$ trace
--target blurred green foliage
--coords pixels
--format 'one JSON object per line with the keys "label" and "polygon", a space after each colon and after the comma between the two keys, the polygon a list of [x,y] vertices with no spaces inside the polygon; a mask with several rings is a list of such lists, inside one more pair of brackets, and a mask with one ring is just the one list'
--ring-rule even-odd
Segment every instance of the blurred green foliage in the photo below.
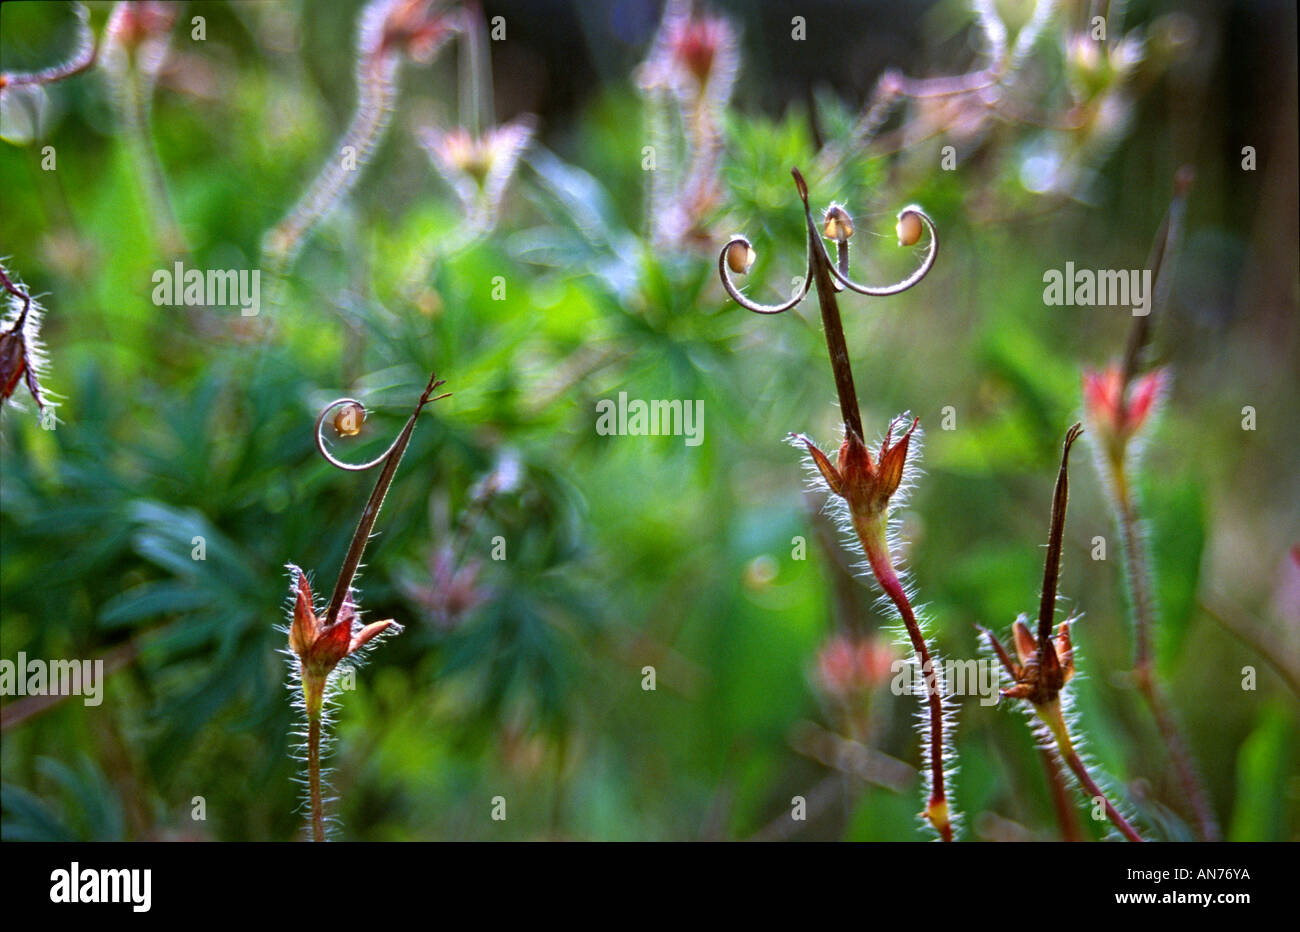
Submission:
{"label": "blurred green foliage", "polygon": [[[125,657],[96,708],[72,699],[3,727],[3,838],[300,838],[283,631],[290,560],[330,584],[373,478],[333,471],[312,448],[313,417],[334,396],[361,396],[374,413],[359,441],[339,441],[338,454],[357,462],[388,444],[433,367],[455,394],[424,413],[385,506],[359,584],[368,616],[403,622],[342,697],[333,767],[343,839],[747,838],[787,816],[792,796],[830,795],[796,837],[920,840],[915,789],[861,785],[800,750],[799,729],[834,720],[815,684],[815,656],[835,628],[869,632],[885,622],[869,589],[848,579],[784,434],[835,437],[834,396],[814,301],[769,320],[725,300],[712,250],[650,242],[639,133],[644,105],[626,73],[608,75],[559,129],[542,131],[513,182],[496,232],[452,250],[460,214],[411,138],[422,116],[455,122],[456,56],[445,53],[429,68],[406,67],[396,121],[350,195],[315,233],[283,282],[263,276],[263,310],[154,307],[151,275],[171,265],[151,226],[138,162],[116,123],[101,70],[52,87],[39,139],[0,151],[6,264],[47,299],[48,388],[61,402],[57,430],[12,407],[0,418],[3,658]],[[1295,315],[1247,289],[1215,305],[1213,282],[1235,281],[1274,213],[1243,211],[1262,184],[1236,170],[1222,109],[1195,121],[1169,103],[1178,75],[1138,105],[1132,131],[1100,162],[1092,203],[1052,202],[1020,185],[1020,155],[1047,131],[997,125],[955,172],[937,171],[939,138],[892,156],[863,151],[810,178],[815,203],[846,202],[857,221],[857,277],[881,282],[905,275],[918,256],[893,241],[894,213],[907,202],[925,205],[942,233],[938,267],[919,288],[892,299],[841,298],[868,431],[909,409],[928,427],[921,481],[903,523],[911,567],[945,655],[976,657],[975,622],[1001,628],[1036,605],[1059,438],[1080,412],[1079,373],[1120,353],[1129,321],[1119,310],[1043,307],[1044,268],[1141,266],[1180,160],[1199,160],[1188,253],[1157,348],[1176,373],[1168,408],[1148,444],[1143,498],[1158,581],[1160,665],[1222,821],[1235,840],[1300,836],[1297,699],[1259,651],[1295,663],[1274,590],[1298,525]],[[175,33],[176,67],[154,94],[151,137],[195,268],[256,268],[261,240],[330,151],[354,98],[338,49],[351,49],[356,5],[189,3],[208,20],[203,45]],[[1186,837],[1188,817],[1149,717],[1123,678],[1132,653],[1115,533],[1095,470],[1083,455],[1075,460],[1062,592],[1080,613],[1078,704],[1089,751],[1158,837]],[[764,71],[751,61],[725,124],[722,201],[708,218],[720,237],[742,229],[759,252],[749,290],[768,301],[802,270],[803,226],[788,168],[815,163],[807,103],[761,111]],[[967,698],[959,714],[957,799],[972,837],[1057,837],[1040,763],[1022,716]],[[596,435],[594,403],[623,391],[636,398],[703,399],[706,442]],[[66,42],[69,14],[58,5],[5,4],[0,32],[5,69],[38,65]],[[449,621],[429,609],[436,556],[452,540],[478,568],[472,606]],[[874,749],[917,767],[912,698],[875,695]],[[861,103],[824,87],[815,96],[819,131],[828,141],[848,134]],[[515,462],[520,476],[460,532],[483,478]],[[1215,622],[1226,606],[1257,636],[1252,647]],[[1061,87],[1064,65],[1046,41],[1041,84]],[[1259,410],[1258,432],[1240,430],[1241,405]],[[266,36],[287,28],[302,44],[287,51]],[[507,822],[488,818],[495,795],[509,799]],[[56,147],[57,172],[41,171],[41,145]],[[1090,559],[1097,534],[1111,542],[1107,560]],[[1244,666],[1258,669],[1258,690],[1241,689]],[[806,537],[808,560],[791,559],[795,537]],[[644,666],[656,667],[657,689],[642,689]],[[91,16],[102,36],[108,5]]]}

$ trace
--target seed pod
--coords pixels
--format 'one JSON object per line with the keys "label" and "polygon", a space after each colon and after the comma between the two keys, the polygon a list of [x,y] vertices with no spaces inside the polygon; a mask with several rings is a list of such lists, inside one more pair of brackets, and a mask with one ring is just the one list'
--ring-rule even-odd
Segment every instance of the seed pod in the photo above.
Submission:
{"label": "seed pod", "polygon": [[896,228],[898,239],[901,246],[913,246],[919,241],[922,230],[922,223],[918,214],[910,210],[905,210],[899,216]]}
{"label": "seed pod", "polygon": [[824,219],[823,235],[828,238],[840,242],[845,241],[853,235],[854,229],[851,217],[842,206],[833,203],[825,210]]}
{"label": "seed pod", "polygon": [[7,400],[17,387],[27,368],[27,356],[23,333],[16,328],[13,330],[0,332],[0,401]]}
{"label": "seed pod", "polygon": [[365,408],[357,403],[348,403],[340,407],[333,420],[333,425],[337,434],[342,437],[353,437],[360,433],[361,427],[365,419]]}
{"label": "seed pod", "polygon": [[729,269],[735,274],[747,274],[756,258],[756,253],[747,240],[740,239],[732,243],[727,249],[726,262]]}

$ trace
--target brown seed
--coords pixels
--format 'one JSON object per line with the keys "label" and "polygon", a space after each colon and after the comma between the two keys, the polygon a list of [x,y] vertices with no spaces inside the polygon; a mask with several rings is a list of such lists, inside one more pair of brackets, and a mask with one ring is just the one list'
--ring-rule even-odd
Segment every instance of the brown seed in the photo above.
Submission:
{"label": "brown seed", "polygon": [[0,332],[0,401],[8,399],[17,387],[26,367],[26,353],[23,336],[15,330]]}
{"label": "brown seed", "polygon": [[916,212],[908,210],[900,214],[896,228],[898,239],[901,246],[913,246],[919,241],[922,230],[922,221]]}
{"label": "brown seed", "polygon": [[825,211],[823,232],[824,236],[837,242],[846,240],[853,235],[854,229],[852,219],[845,209],[839,205],[833,204]]}
{"label": "brown seed", "polygon": [[746,240],[737,240],[730,245],[727,250],[726,261],[728,267],[733,273],[746,275],[756,258],[756,252]]}
{"label": "brown seed", "polygon": [[334,428],[339,436],[348,437],[356,436],[360,431],[365,418],[365,409],[360,404],[349,403],[340,407],[333,420]]}

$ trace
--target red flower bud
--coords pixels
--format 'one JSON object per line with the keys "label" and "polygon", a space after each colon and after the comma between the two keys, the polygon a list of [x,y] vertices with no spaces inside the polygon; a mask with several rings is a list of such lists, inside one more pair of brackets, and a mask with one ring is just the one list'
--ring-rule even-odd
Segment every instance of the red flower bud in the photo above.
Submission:
{"label": "red flower bud", "polygon": [[177,4],[153,0],[130,0],[115,5],[106,27],[109,38],[133,50],[146,41],[159,39],[167,35],[173,27],[177,13]]}
{"label": "red flower bud", "polygon": [[731,41],[730,28],[725,20],[709,17],[692,17],[679,24],[670,37],[670,46],[674,59],[690,73],[701,86],[707,83],[712,72],[715,58],[721,48]]}
{"label": "red flower bud", "polygon": [[434,0],[390,0],[385,7],[376,7],[376,15],[384,16],[375,53],[382,55],[391,50],[400,51],[416,62],[423,64],[431,62],[441,45],[462,27],[459,18]]}
{"label": "red flower bud", "polygon": [[1103,371],[1085,370],[1083,377],[1083,389],[1085,414],[1093,429],[1107,441],[1121,447],[1143,428],[1156,406],[1167,380],[1165,371],[1158,369],[1134,379],[1124,397],[1122,382],[1123,376],[1118,366],[1111,365]]}
{"label": "red flower bud", "polygon": [[876,636],[857,641],[847,635],[837,635],[824,646],[817,656],[817,674],[820,686],[829,695],[846,700],[851,700],[887,683],[893,672],[893,665],[897,655],[891,645]]}

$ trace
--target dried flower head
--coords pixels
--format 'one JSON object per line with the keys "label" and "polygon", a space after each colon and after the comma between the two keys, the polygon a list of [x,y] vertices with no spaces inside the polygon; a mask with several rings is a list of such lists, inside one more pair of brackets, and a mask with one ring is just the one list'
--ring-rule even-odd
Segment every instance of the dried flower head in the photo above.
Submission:
{"label": "dried flower head", "polygon": [[1075,424],[1067,432],[1054,496],[1037,630],[1032,633],[1023,616],[1013,624],[1014,641],[1018,662],[1013,661],[1006,650],[991,632],[984,631],[996,655],[1014,683],[1001,694],[1007,697],[1029,701],[1043,720],[1055,731],[1065,728],[1061,715],[1060,693],[1074,673],[1073,649],[1070,634],[1071,619],[1063,620],[1053,637],[1052,630],[1055,613],[1063,544],[1065,518],[1068,501],[1068,459],[1074,443],[1083,432],[1081,424]]}
{"label": "dried flower head", "polygon": [[1053,633],[1068,497],[1068,461],[1072,447],[1082,432],[1082,425],[1077,423],[1067,430],[1055,489],[1036,632],[1032,631],[1022,615],[1013,625],[1015,660],[992,632],[979,628],[1012,683],[1000,693],[1005,697],[1027,701],[1038,721],[1037,734],[1051,762],[1061,759],[1074,775],[1085,798],[1091,803],[1101,798],[1108,818],[1125,837],[1133,841],[1143,840],[1092,778],[1072,739],[1064,688],[1075,672],[1075,656],[1070,633],[1071,619],[1065,619]]}
{"label": "dried flower head", "polygon": [[683,96],[697,97],[716,94],[719,85],[725,85],[728,94],[739,63],[738,45],[735,31],[726,19],[701,13],[683,0],[670,0],[665,9],[664,15],[650,55],[640,70],[639,78],[642,88],[663,87],[672,89]]}
{"label": "dried flower head", "polygon": [[306,574],[291,563],[288,567],[293,578],[294,600],[293,616],[289,633],[289,648],[298,658],[304,682],[311,678],[323,681],[344,658],[356,653],[377,636],[387,631],[399,632],[401,628],[391,619],[361,625],[352,595],[346,598],[335,622],[331,623],[319,615]]}
{"label": "dried flower head", "polygon": [[877,459],[873,460],[865,444],[852,430],[848,430],[838,452],[836,465],[805,435],[791,435],[798,441],[804,444],[832,493],[845,499],[855,522],[874,522],[886,515],[890,501],[903,480],[910,440],[920,420],[913,418],[905,433],[895,442],[892,436],[898,419],[889,425]]}
{"label": "dried flower head", "polygon": [[379,476],[354,531],[330,599],[323,613],[315,603],[307,576],[296,566],[290,564],[292,606],[287,635],[292,676],[301,690],[301,707],[306,720],[307,782],[313,840],[325,841],[324,798],[321,783],[321,759],[326,721],[325,708],[337,666],[355,656],[379,636],[401,630],[391,619],[362,625],[352,586],[381,508],[422,410],[431,402],[448,396],[432,394],[443,384],[433,373],[400,434],[380,456],[363,464],[350,464],[338,459],[327,451],[320,431],[326,419],[334,409],[358,408],[364,417],[364,408],[356,399],[342,398],[331,402],[316,416],[315,438],[318,450],[330,464],[353,473],[381,466]]}
{"label": "dried flower head", "polygon": [[[1022,616],[1013,624],[1013,638],[1019,663],[999,654],[1015,683],[1000,693],[1007,698],[1028,700],[1034,706],[1048,706],[1059,701],[1059,694],[1074,673],[1073,649],[1070,637],[1070,618],[1062,621],[1055,635],[1039,643]],[[999,643],[997,650],[1004,650]]]}

